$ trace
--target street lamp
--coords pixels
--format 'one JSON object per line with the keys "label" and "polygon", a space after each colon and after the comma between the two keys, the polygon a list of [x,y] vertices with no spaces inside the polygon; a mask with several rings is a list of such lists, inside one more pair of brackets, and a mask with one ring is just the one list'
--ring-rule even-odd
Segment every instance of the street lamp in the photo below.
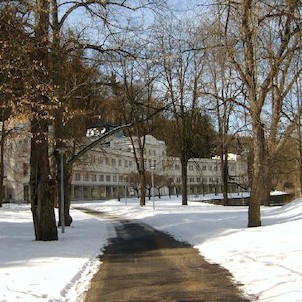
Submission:
{"label": "street lamp", "polygon": [[61,198],[60,199],[59,209],[60,214],[61,228],[62,233],[66,232],[65,231],[65,214],[64,207],[65,209],[64,200],[64,160],[64,156],[66,149],[64,148],[59,148],[55,150],[57,150],[60,156],[60,178],[61,178],[60,185],[60,194]]}
{"label": "street lamp", "polygon": [[124,187],[125,201],[125,205],[127,205],[127,186],[126,181],[127,183],[127,179],[128,178],[124,177]]}
{"label": "street lamp", "polygon": [[152,195],[153,205],[153,209],[155,209],[155,205],[154,190],[154,171],[155,167],[150,167],[151,171],[151,175],[152,189]]}

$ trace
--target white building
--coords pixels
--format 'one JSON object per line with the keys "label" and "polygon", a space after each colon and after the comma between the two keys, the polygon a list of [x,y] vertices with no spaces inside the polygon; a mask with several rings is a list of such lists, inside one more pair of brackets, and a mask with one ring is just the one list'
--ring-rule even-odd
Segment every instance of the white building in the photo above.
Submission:
{"label": "white building", "polygon": [[[112,139],[109,146],[105,147],[101,146],[91,151],[80,163],[75,165],[73,169],[72,192],[73,199],[92,199],[124,196],[135,192],[127,182],[127,176],[132,172],[137,173],[136,165],[131,142],[129,138],[123,137]],[[179,158],[167,156],[166,147],[165,143],[157,139],[150,135],[145,136],[145,169],[150,172],[153,171],[154,175],[158,175],[163,176],[166,180],[160,189],[163,195],[180,193],[181,181],[181,166]],[[189,160],[188,167],[188,189],[189,194],[213,193],[222,191],[222,184],[220,160],[218,157],[211,159],[201,158]],[[229,172],[232,182],[229,188],[231,192],[241,191],[238,184],[244,186],[248,183],[247,170],[247,164],[246,160],[239,156],[230,155],[229,160]]]}
{"label": "white building", "polygon": [[[130,173],[138,171],[134,157],[133,148],[130,139],[125,137],[113,137],[110,141],[110,145],[104,147],[103,145],[93,149],[78,163],[74,165],[73,169],[72,190],[72,199],[88,199],[124,196],[134,192],[127,182],[127,177]],[[162,173],[162,167],[166,154],[166,146],[164,142],[156,139],[152,135],[147,135],[145,145],[145,165],[147,170],[155,169],[158,173]]]}
{"label": "white building", "polygon": [[5,147],[4,162],[4,193],[3,197],[5,201],[20,201],[29,200],[29,178],[30,166],[29,161],[30,139],[22,134],[22,136],[15,139],[13,138],[8,141]]}
{"label": "white building", "polygon": [[[127,181],[127,176],[131,173],[137,171],[132,145],[129,138],[122,136],[114,136],[105,144],[101,144],[94,148],[90,151],[73,165],[72,176],[72,199],[76,200],[87,199],[95,199],[126,196],[134,194],[134,190]],[[12,141],[6,149],[5,172],[5,198],[7,199],[11,196],[11,200],[18,201],[29,200],[29,155],[30,141],[26,137]],[[173,194],[180,193],[181,177],[181,167],[179,157],[167,157],[166,144],[150,135],[145,136],[145,167],[147,171],[153,171],[154,175],[161,175],[165,182],[160,186],[161,194]],[[188,169],[188,194],[212,193],[221,191],[222,185],[220,162],[218,157],[211,159],[193,159],[189,160]],[[234,183],[245,184],[248,182],[247,175],[247,161],[239,156],[234,156],[229,158],[229,171]],[[229,189],[234,192],[240,187],[233,185]],[[84,143],[88,144],[93,138],[86,138]]]}

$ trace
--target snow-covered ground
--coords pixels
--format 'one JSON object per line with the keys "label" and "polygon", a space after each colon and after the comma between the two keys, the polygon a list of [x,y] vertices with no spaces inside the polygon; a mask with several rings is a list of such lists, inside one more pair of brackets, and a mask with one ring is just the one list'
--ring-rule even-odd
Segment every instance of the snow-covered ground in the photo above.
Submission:
{"label": "snow-covered ground", "polygon": [[[143,221],[158,229],[172,234],[175,238],[189,242],[201,252],[210,262],[219,263],[230,271],[238,283],[242,284],[246,293],[258,301],[269,302],[302,301],[302,242],[301,238],[302,220],[302,200],[297,200],[283,207],[262,208],[262,228],[247,228],[247,207],[225,207],[191,201],[187,207],[182,206],[179,198],[165,198],[148,201],[146,207],[138,207],[139,199],[115,200],[86,203],[77,203],[73,205],[104,211]],[[84,293],[94,272],[101,265],[97,256],[100,255],[109,238],[114,236],[114,226],[110,221],[93,217],[74,209],[71,210],[74,221],[71,227],[66,229],[63,235],[59,229],[59,241],[51,242],[35,242],[29,205],[4,204],[0,211],[0,302],[24,301],[28,302],[53,301],[82,301]]]}

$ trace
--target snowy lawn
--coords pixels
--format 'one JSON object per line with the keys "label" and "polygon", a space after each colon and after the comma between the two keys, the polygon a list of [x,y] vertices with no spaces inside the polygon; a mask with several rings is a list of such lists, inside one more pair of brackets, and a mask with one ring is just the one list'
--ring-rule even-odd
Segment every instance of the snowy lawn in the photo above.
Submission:
{"label": "snowy lawn", "polygon": [[38,242],[34,241],[33,223],[29,205],[22,205],[4,204],[0,211],[0,241],[1,245],[0,252],[0,302],[27,301],[77,301],[88,286],[88,282],[99,265],[98,257],[101,253],[100,248],[107,244],[107,238],[114,236],[112,226],[105,221],[95,219],[78,211],[72,210],[74,222],[71,227],[66,229],[63,235],[59,229],[59,241],[45,242]]}
{"label": "snowy lawn", "polygon": [[[275,302],[288,301],[295,302],[302,301],[302,243],[301,239],[302,219],[302,200],[297,200],[283,207],[262,208],[262,228],[247,228],[247,207],[225,207],[196,202],[189,202],[189,206],[181,206],[180,199],[167,197],[154,200],[155,210],[152,201],[148,201],[144,208],[138,207],[139,199],[115,200],[86,203],[77,203],[73,205],[104,211],[129,218],[143,221],[158,229],[169,233],[179,240],[187,241],[199,250],[210,262],[219,263],[230,271],[238,283],[242,284],[246,293],[256,301]],[[90,278],[100,264],[97,257],[101,253],[109,238],[114,236],[114,226],[109,221],[95,218],[76,210],[71,210],[74,221],[71,228],[66,228],[64,235],[59,231],[60,240],[56,242],[33,242],[33,230],[29,205],[4,205],[0,210],[0,279],[0,301],[82,301],[84,292],[89,285]]]}

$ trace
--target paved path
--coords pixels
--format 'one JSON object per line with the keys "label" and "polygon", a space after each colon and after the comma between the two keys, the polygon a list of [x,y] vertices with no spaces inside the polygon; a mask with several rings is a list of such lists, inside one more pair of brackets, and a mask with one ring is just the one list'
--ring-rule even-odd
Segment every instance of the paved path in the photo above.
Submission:
{"label": "paved path", "polygon": [[[117,237],[112,239],[110,245],[106,247],[104,254],[101,258],[102,264],[100,269],[94,277],[86,296],[85,302],[133,302],[152,301],[161,302],[176,301],[180,302],[199,301],[221,301],[226,302],[251,301],[243,296],[239,288],[232,283],[230,273],[216,264],[211,264],[207,262],[199,255],[198,251],[189,245],[175,240],[167,234],[158,231],[147,225],[124,220],[120,220],[115,226]],[[118,218],[110,217],[116,220]]]}

